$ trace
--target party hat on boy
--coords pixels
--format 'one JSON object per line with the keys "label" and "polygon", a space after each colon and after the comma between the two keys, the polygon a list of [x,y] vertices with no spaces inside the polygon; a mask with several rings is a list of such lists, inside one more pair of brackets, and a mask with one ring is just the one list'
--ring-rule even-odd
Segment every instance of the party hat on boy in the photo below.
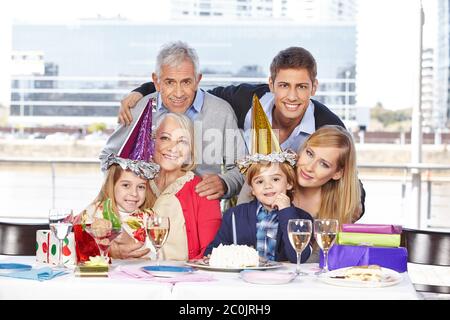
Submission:
{"label": "party hat on boy", "polygon": [[[154,99],[150,98],[149,102],[138,117],[137,120],[131,129],[117,155],[113,154],[109,155],[106,161],[107,168],[113,164],[119,164],[124,170],[127,169],[146,179],[153,179],[159,171],[160,168],[158,164],[152,162],[152,158],[154,151],[154,145],[152,137],[152,114],[153,104],[156,103]],[[126,130],[124,125],[118,130]]]}
{"label": "party hat on boy", "polygon": [[281,163],[286,162],[293,166],[295,166],[297,156],[296,153],[291,150],[282,151],[277,136],[272,128],[265,112],[257,96],[253,94],[252,113],[252,127],[251,154],[242,159],[237,161],[238,166],[241,172],[245,173],[250,165],[254,163],[272,163],[276,162]]}

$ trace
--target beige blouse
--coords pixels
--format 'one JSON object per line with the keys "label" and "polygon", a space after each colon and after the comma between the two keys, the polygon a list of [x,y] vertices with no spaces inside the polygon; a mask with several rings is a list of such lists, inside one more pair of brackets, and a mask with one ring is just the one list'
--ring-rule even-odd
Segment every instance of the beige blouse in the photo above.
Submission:
{"label": "beige blouse", "polygon": [[153,180],[150,181],[150,185],[157,198],[157,199],[153,207],[154,212],[160,216],[169,217],[170,224],[170,228],[168,237],[160,252],[160,260],[175,260],[184,261],[188,260],[188,246],[186,230],[186,225],[181,205],[175,194],[182,189],[185,184],[194,178],[194,172],[188,171],[185,175],[177,179],[162,192],[161,193]]}

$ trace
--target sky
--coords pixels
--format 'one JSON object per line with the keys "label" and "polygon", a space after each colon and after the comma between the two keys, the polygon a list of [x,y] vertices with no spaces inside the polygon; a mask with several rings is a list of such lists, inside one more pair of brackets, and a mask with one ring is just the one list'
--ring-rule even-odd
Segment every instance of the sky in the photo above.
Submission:
{"label": "sky", "polygon": [[[388,0],[366,1],[362,0],[360,8],[360,13],[358,17],[357,64],[356,74],[357,88],[357,103],[363,106],[372,107],[379,102],[387,109],[399,109],[412,108],[418,104],[419,72],[420,67],[419,58],[419,34],[420,22],[419,0]],[[424,0],[427,4],[426,27],[424,31],[424,46],[430,46],[434,44],[436,34],[432,28],[437,19],[432,19],[431,5],[436,0]]]}
{"label": "sky", "polygon": [[[370,107],[381,101],[384,106],[391,109],[412,107],[416,102],[417,90],[415,70],[415,62],[418,42],[417,13],[413,5],[418,4],[420,0],[358,0],[359,4],[360,14],[357,20],[358,26],[358,36],[360,40],[357,50],[357,59],[358,103]],[[170,1],[154,0],[82,0],[72,1],[50,0],[2,0],[0,4],[0,12],[11,17],[13,21],[51,22],[58,23],[62,22],[71,23],[80,18],[96,18],[100,16],[107,18],[113,18],[119,16],[135,21],[157,21],[168,20],[170,13]],[[424,43],[425,47],[433,46],[435,41],[436,7],[437,0],[422,0],[426,14],[426,23],[424,29]]]}

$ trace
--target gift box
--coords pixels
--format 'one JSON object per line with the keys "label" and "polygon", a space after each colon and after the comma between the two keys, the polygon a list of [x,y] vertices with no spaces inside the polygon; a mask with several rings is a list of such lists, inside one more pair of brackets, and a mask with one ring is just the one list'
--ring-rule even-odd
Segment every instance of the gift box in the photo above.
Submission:
{"label": "gift box", "polygon": [[342,232],[366,233],[377,234],[401,234],[402,232],[402,226],[398,225],[376,224],[343,224],[342,227]]}
{"label": "gift box", "polygon": [[[348,267],[355,266],[370,265],[374,264],[400,272],[407,272],[407,255],[408,257],[407,249],[402,247],[394,248],[373,247],[363,246],[351,246],[335,244],[330,250],[328,256],[328,268],[331,270]],[[324,263],[323,258],[323,254],[321,251],[320,258],[320,265],[322,268]]]}
{"label": "gift box", "polygon": [[363,233],[343,232],[339,232],[338,235],[337,243],[341,245],[348,245],[382,247],[400,247],[401,235],[399,234],[377,234]]}
{"label": "gift box", "polygon": [[82,224],[77,224],[73,226],[74,231],[76,244],[76,251],[77,259],[78,263],[83,263],[81,262],[89,261],[89,257],[99,256],[100,254],[98,247],[94,239],[84,230]]}
{"label": "gift box", "polygon": [[[47,263],[55,265],[58,265],[59,261],[59,240],[54,236],[50,230],[38,230],[36,233],[36,259],[38,262]],[[63,258],[63,263],[66,265],[75,265],[76,263],[75,240],[73,231],[63,240],[63,246],[62,250]]]}
{"label": "gift box", "polygon": [[49,263],[49,244],[50,230],[37,230],[36,235],[36,261],[38,262],[45,263]]}

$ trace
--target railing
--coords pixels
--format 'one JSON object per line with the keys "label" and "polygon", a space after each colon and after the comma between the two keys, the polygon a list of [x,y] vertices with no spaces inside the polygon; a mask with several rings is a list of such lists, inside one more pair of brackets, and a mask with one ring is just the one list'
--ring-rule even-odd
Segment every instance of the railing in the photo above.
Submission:
{"label": "railing", "polygon": [[[149,78],[137,77],[75,77],[53,76],[13,76],[11,84],[11,109],[10,122],[15,124],[34,123],[38,122],[42,124],[53,125],[70,123],[69,116],[75,116],[79,124],[88,124],[99,121],[101,116],[103,121],[109,124],[116,124],[117,109],[120,105],[120,100],[130,91],[141,84],[150,80]],[[355,102],[355,79],[321,79],[318,91],[315,93],[317,98],[331,108],[344,120],[356,120],[357,116]],[[202,79],[201,88],[208,89],[218,86],[243,83],[266,83],[268,78],[226,77],[216,77],[205,75]]]}
{"label": "railing", "polygon": [[[450,165],[424,164],[359,164],[360,177],[365,185],[366,191],[371,188],[372,192],[368,191],[367,199],[371,199],[371,203],[377,205],[383,204],[383,195],[376,194],[369,185],[381,182],[384,184],[389,183],[394,183],[393,188],[398,184],[401,188],[399,201],[404,204],[407,197],[407,187],[411,179],[411,170],[418,170],[422,173],[424,190],[426,190],[423,209],[419,218],[421,222],[420,228],[424,229],[437,226],[430,224],[433,207],[433,190],[444,188],[441,201],[445,207],[441,209],[437,208],[437,214],[442,215],[441,220],[446,222],[439,228],[450,228],[450,214],[448,208],[450,201]],[[51,182],[50,187],[50,206],[58,206],[61,196],[57,197],[58,185],[58,179],[57,166],[62,165],[71,168],[76,165],[81,165],[80,173],[70,172],[69,174],[79,175],[88,171],[88,167],[97,174],[89,175],[88,179],[81,177],[74,178],[69,184],[67,191],[71,196],[66,196],[72,200],[74,194],[78,194],[88,186],[92,189],[93,196],[99,190],[102,179],[102,175],[99,170],[99,161],[95,159],[33,159],[11,158],[0,158],[0,177],[2,173],[1,168],[9,164],[19,168],[20,166],[28,168],[37,165],[50,167]],[[372,212],[374,222],[381,221],[382,217],[378,215],[387,209],[368,208],[366,199],[366,208]],[[6,179],[0,179],[0,188],[11,188],[11,185],[1,186],[4,182],[21,180],[18,174],[16,178]],[[19,194],[30,180],[24,180],[23,185],[19,183],[14,188],[18,189]],[[19,201],[12,198],[5,198],[2,204],[3,208],[9,201]],[[389,221],[396,218],[386,215],[385,220]],[[395,170],[398,174],[392,175],[388,170]],[[385,172],[374,175],[374,172],[381,170]],[[390,215],[400,213],[392,212],[384,212]],[[82,200],[86,202],[80,205],[87,205],[87,200]],[[49,173],[42,172],[43,176]],[[395,211],[391,205],[391,210]],[[445,183],[444,187],[440,186]]]}

